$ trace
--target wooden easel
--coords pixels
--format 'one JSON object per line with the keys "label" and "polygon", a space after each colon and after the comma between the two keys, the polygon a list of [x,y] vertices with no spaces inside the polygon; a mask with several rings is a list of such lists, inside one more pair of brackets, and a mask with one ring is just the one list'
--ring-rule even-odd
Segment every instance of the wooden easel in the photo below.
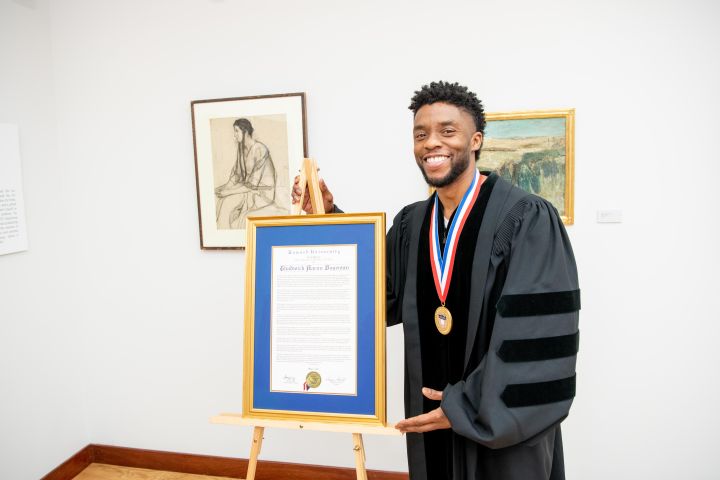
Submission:
{"label": "wooden easel", "polygon": [[318,170],[316,160],[305,158],[301,167],[300,173],[299,184],[302,194],[299,202],[292,205],[292,215],[298,215],[302,214],[302,207],[305,202],[305,191],[307,186],[309,191],[311,204],[313,209],[313,213],[318,214],[325,214],[324,205],[319,185]]}
{"label": "wooden easel", "polygon": [[211,418],[211,423],[246,426],[253,426],[252,444],[246,477],[246,480],[255,480],[255,475],[257,468],[257,461],[261,449],[265,427],[333,432],[351,433],[355,460],[357,480],[368,480],[367,471],[365,465],[366,458],[362,435],[367,434],[393,436],[401,436],[400,432],[392,427],[354,425],[350,424],[336,424],[316,422],[301,422],[297,421],[245,418],[240,414],[225,413]]}
{"label": "wooden easel", "polygon": [[[255,475],[257,468],[257,462],[261,449],[265,427],[351,433],[353,441],[357,480],[368,480],[365,464],[366,458],[362,435],[367,434],[398,436],[402,435],[399,431],[391,427],[369,425],[294,421],[252,418],[245,418],[241,414],[225,413],[211,418],[211,423],[249,426],[253,427],[252,443],[247,472],[245,480],[255,480]],[[300,201],[292,206],[292,215],[302,215],[302,206],[305,201],[305,190],[307,185],[314,214],[325,214],[324,205],[319,185],[317,164],[314,159],[304,158],[300,173],[299,186],[302,192]]]}

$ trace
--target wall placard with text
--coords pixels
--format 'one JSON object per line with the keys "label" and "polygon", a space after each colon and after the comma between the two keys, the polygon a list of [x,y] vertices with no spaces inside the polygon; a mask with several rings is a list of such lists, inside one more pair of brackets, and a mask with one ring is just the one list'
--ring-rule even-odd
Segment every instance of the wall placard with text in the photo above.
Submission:
{"label": "wall placard with text", "polygon": [[28,249],[27,232],[22,183],[19,135],[18,127],[13,124],[6,124],[0,123],[0,255],[24,251]]}

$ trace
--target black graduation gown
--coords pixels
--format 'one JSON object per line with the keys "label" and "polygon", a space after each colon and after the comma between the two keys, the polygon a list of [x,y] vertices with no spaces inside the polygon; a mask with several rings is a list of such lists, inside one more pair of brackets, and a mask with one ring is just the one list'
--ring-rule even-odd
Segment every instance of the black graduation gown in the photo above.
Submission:
{"label": "black graduation gown", "polygon": [[[452,454],[452,480],[480,479],[487,480],[564,480],[560,423],[567,415],[575,393],[575,370],[578,336],[579,289],[574,258],[566,232],[557,212],[549,202],[514,187],[494,174],[490,174],[487,185],[492,186],[477,237],[471,269],[463,354],[464,366],[461,378],[445,386],[441,407],[453,426],[447,436]],[[419,415],[430,407],[422,395],[423,377],[421,351],[431,349],[427,335],[422,335],[418,312],[418,252],[419,244],[428,240],[420,236],[430,200],[406,206],[395,218],[387,239],[387,325],[403,323],[405,342],[405,409],[407,417]],[[408,433],[407,440],[410,475],[412,480],[443,480],[427,476],[424,435]]]}

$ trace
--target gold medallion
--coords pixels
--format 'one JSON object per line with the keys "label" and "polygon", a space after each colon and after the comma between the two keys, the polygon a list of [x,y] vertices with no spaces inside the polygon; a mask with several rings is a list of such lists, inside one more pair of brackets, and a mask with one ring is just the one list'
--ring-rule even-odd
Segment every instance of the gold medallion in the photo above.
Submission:
{"label": "gold medallion", "polygon": [[434,319],[435,317],[435,323],[438,330],[443,336],[449,334],[452,328],[452,316],[449,310],[443,305],[442,305],[436,309]]}
{"label": "gold medallion", "polygon": [[321,382],[321,377],[319,373],[315,371],[312,371],[307,374],[306,379],[306,383],[309,388],[316,388],[320,386]]}

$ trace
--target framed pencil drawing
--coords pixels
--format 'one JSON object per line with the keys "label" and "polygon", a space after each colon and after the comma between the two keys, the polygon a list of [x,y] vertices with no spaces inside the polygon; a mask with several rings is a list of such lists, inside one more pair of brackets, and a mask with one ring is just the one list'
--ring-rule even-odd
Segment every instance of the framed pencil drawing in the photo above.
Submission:
{"label": "framed pencil drawing", "polygon": [[305,93],[291,93],[259,96],[191,101],[200,240],[202,249],[239,249],[245,247],[245,228],[247,216],[289,215],[291,205],[290,194],[293,178],[307,152]]}
{"label": "framed pencil drawing", "polygon": [[552,203],[558,211],[564,223],[569,225],[574,223],[574,137],[575,113],[574,109],[560,110],[530,111],[486,114],[485,139],[477,165],[481,169],[495,171],[513,184],[531,193],[539,195]]}
{"label": "framed pencil drawing", "polygon": [[385,218],[383,213],[363,214],[303,215],[249,218],[246,270],[243,386],[243,418],[307,421],[382,426],[386,425],[385,343]]}

